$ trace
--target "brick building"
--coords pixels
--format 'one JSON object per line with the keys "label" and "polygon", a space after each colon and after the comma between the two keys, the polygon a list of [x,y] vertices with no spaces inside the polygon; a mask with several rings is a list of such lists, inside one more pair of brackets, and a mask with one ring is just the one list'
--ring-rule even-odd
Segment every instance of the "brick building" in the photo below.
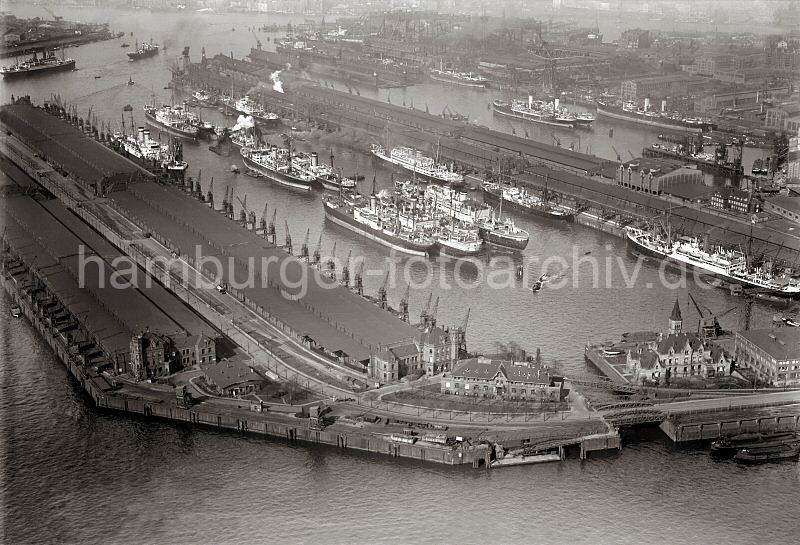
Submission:
{"label": "brick building", "polygon": [[443,374],[441,381],[441,392],[446,394],[519,400],[560,400],[562,382],[554,382],[547,368],[543,365],[530,362],[520,362],[479,357],[460,361],[451,372]]}
{"label": "brick building", "polygon": [[752,210],[749,209],[751,205],[751,196],[749,192],[737,188],[727,187],[717,189],[711,194],[710,204],[712,208],[723,210],[730,210],[742,213],[752,212],[756,213],[760,211],[760,207],[757,200],[752,200]]}
{"label": "brick building", "polygon": [[135,380],[142,380],[171,374],[172,370],[170,354],[171,354],[172,342],[167,336],[146,331],[133,337],[130,343],[130,361],[128,370]]}
{"label": "brick building", "polygon": [[735,342],[735,353],[737,366],[753,369],[759,379],[777,386],[800,385],[800,328],[788,328],[752,330],[737,332]]}
{"label": "brick building", "polygon": [[417,338],[387,346],[370,357],[368,372],[369,377],[383,383],[395,382],[406,376],[423,374],[427,376],[433,376],[451,367],[458,358],[458,332],[455,333],[437,326],[426,328]]}
{"label": "brick building", "polygon": [[621,81],[621,97],[627,101],[635,101],[646,98],[659,98],[679,96],[689,94],[706,84],[706,80],[700,77],[696,77],[686,73],[678,73],[674,74],[644,77]]}

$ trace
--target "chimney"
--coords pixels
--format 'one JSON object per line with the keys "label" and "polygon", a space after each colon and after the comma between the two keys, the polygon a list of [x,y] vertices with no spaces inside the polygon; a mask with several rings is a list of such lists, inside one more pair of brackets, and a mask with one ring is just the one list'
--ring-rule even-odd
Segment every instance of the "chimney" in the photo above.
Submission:
{"label": "chimney", "polygon": [[312,152],[311,155],[311,165],[315,167],[318,166],[318,153],[316,152]]}
{"label": "chimney", "polygon": [[138,141],[141,143],[143,143],[144,127],[139,127],[138,130]]}
{"label": "chimney", "polygon": [[534,96],[530,95],[528,97],[528,107],[531,108],[532,108],[533,97]]}

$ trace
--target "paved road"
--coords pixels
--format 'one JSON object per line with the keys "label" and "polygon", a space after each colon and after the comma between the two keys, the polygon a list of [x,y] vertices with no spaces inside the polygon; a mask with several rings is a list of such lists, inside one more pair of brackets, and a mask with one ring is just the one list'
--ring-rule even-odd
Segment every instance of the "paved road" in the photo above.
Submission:
{"label": "paved road", "polygon": [[778,392],[768,392],[744,396],[728,397],[713,399],[701,399],[667,403],[654,404],[657,408],[668,414],[676,414],[689,413],[697,411],[705,411],[744,408],[754,408],[770,404],[787,404],[800,403],[800,391],[782,391]]}

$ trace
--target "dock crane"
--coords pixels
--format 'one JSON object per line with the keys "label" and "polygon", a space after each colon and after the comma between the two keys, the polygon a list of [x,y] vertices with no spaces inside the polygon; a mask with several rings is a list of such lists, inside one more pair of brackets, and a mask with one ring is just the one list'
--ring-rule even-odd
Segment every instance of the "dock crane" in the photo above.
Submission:
{"label": "dock crane", "polygon": [[561,143],[560,139],[556,136],[554,132],[551,132],[551,136],[556,146],[561,147]]}
{"label": "dock crane", "polygon": [[765,288],[755,288],[753,289],[746,289],[742,291],[744,298],[744,303],[743,324],[742,329],[749,332],[752,319],[752,307],[755,301],[756,295],[768,293],[772,290]]}
{"label": "dock crane", "polygon": [[387,271],[384,281],[378,291],[378,304],[380,308],[385,310],[388,305],[387,290],[387,286],[389,278],[389,272]]}
{"label": "dock crane", "polygon": [[268,234],[267,223],[268,202],[265,202],[264,208],[261,216],[260,223],[260,228],[265,238]]}
{"label": "dock crane", "polygon": [[611,147],[615,153],[617,161],[620,162],[621,162],[621,156],[619,152],[613,144]]}
{"label": "dock crane", "polygon": [[347,288],[349,288],[350,280],[350,265],[352,250],[349,250],[347,258],[343,265],[341,283]]}
{"label": "dock crane", "polygon": [[315,249],[313,253],[312,262],[313,266],[319,266],[321,259],[321,251],[322,237],[322,233],[321,233],[317,244]]}
{"label": "dock crane", "polygon": [[260,40],[253,30],[251,30],[251,34],[252,34],[256,42],[256,48],[259,50],[263,49],[262,48],[262,44]]}
{"label": "dock crane", "polygon": [[300,255],[299,257],[308,261],[309,259],[309,249],[308,245],[310,234],[310,229],[308,229],[303,242],[301,246]]}
{"label": "dock crane", "polygon": [[331,279],[336,280],[336,266],[335,259],[336,245],[335,241],[330,255],[328,258],[326,265],[327,271]]}
{"label": "dock crane", "polygon": [[235,190],[236,189],[232,188],[230,198],[228,204],[228,210],[226,211],[226,215],[229,219],[233,220],[234,218],[234,206]]}
{"label": "dock crane", "polygon": [[248,213],[249,211],[246,204],[247,195],[245,195],[244,199],[237,197],[237,199],[242,207],[240,210],[240,217],[239,221],[243,224],[243,227],[248,228]]}
{"label": "dock crane", "polygon": [[267,230],[269,240],[273,245],[276,244],[276,233],[275,222],[276,218],[277,210],[278,209],[274,208],[272,217]]}
{"label": "dock crane", "polygon": [[230,189],[228,185],[227,187],[226,185],[225,194],[222,201],[222,206],[221,210],[223,214],[227,214],[229,195],[229,193]]}
{"label": "dock crane", "polygon": [[57,16],[52,10],[45,6],[42,6],[42,9],[47,12],[47,13],[53,17],[54,21],[61,21],[63,20],[63,16]]}
{"label": "dock crane", "polygon": [[466,341],[466,333],[470,315],[471,308],[468,308],[464,321],[461,327],[457,328],[456,334],[457,336],[458,358],[464,358],[468,354],[467,350]]}
{"label": "dock crane", "polygon": [[409,322],[409,300],[410,284],[408,284],[400,304],[401,320],[407,323]]}
{"label": "dock crane", "polygon": [[688,297],[696,309],[699,315],[698,326],[698,332],[702,338],[713,338],[719,336],[723,331],[719,322],[719,319],[737,309],[737,305],[719,314],[715,314],[711,309],[704,305],[700,305],[693,296],[689,292]]}
{"label": "dock crane", "polygon": [[429,314],[432,298],[432,292],[431,292],[423,309],[420,314],[420,322],[423,328],[427,328],[429,320]]}
{"label": "dock crane", "polygon": [[354,287],[356,291],[359,296],[363,296],[363,268],[365,262],[361,261],[358,269],[355,274],[354,281]]}
{"label": "dock crane", "polygon": [[288,225],[288,220],[285,219],[285,248],[289,255],[293,254],[292,240]]}
{"label": "dock crane", "polygon": [[208,202],[211,209],[213,210],[214,208],[213,184],[213,183],[213,177],[210,183],[206,197],[206,201]]}

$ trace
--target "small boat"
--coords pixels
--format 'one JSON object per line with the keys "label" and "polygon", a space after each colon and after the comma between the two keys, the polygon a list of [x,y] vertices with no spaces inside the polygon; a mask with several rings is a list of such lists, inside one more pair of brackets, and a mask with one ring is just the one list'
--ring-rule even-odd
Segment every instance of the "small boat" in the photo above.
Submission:
{"label": "small boat", "polygon": [[239,174],[240,172],[240,170],[238,166],[236,165],[231,165],[230,169],[230,173],[231,172],[235,174]]}
{"label": "small boat", "polygon": [[589,255],[593,252],[590,251],[587,251],[583,254],[585,255]]}
{"label": "small boat", "polygon": [[781,433],[764,434],[760,433],[745,433],[719,439],[711,443],[710,455],[719,457],[732,456],[738,451],[744,449],[750,449],[767,448],[799,441],[797,434],[792,432],[785,432]]}
{"label": "small boat", "polygon": [[94,79],[100,79],[101,77],[100,75],[96,75],[95,74]]}
{"label": "small boat", "polygon": [[130,46],[129,45],[128,43],[122,43],[120,47],[122,48],[126,48]]}
{"label": "small boat", "polygon": [[537,292],[541,290],[542,286],[542,282],[541,281],[538,281],[534,282],[530,289],[531,289],[532,292]]}
{"label": "small boat", "polygon": [[547,281],[551,278],[551,275],[547,273],[545,273],[540,276],[539,281],[542,284]]}
{"label": "small boat", "polygon": [[793,327],[800,327],[800,322],[799,322],[795,319],[787,317],[782,317],[782,322],[788,326]]}
{"label": "small boat", "polygon": [[16,305],[11,308],[11,313],[12,317],[17,318],[19,318],[22,314],[22,310],[20,306]]}
{"label": "small boat", "polygon": [[765,447],[760,447],[744,448],[738,451],[734,457],[735,461],[750,463],[758,463],[787,460],[796,460],[800,454],[800,442],[794,442]]}
{"label": "small boat", "polygon": [[603,354],[607,356],[617,356],[625,354],[625,351],[617,349],[605,349],[603,350]]}
{"label": "small boat", "polygon": [[128,80],[127,85],[131,86],[135,84],[135,82],[133,81],[131,76],[129,76],[129,82]]}

